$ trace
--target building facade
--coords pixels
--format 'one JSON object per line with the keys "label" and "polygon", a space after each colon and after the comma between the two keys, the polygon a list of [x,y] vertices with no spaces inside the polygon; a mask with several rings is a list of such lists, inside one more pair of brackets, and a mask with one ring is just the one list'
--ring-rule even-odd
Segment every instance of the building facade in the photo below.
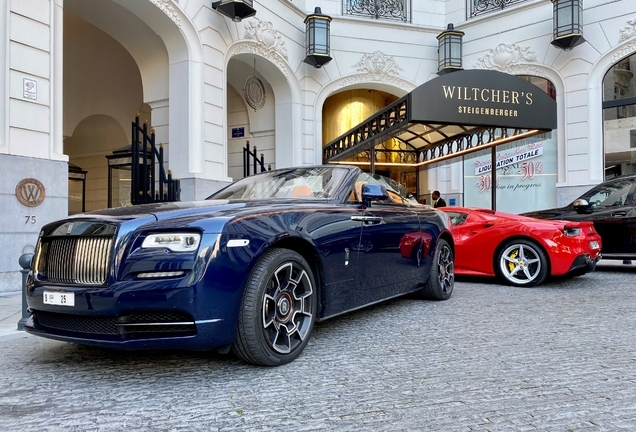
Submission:
{"label": "building facade", "polygon": [[[632,72],[636,67],[636,2],[629,0],[583,0],[583,34],[585,42],[568,51],[553,46],[553,4],[546,0],[397,0],[393,1],[331,0],[255,0],[256,15],[237,22],[217,12],[207,0],[0,0],[0,208],[4,209],[0,230],[0,291],[20,290],[19,256],[33,250],[41,225],[82,210],[88,211],[126,203],[127,173],[109,169],[107,157],[131,144],[131,124],[137,116],[148,125],[165,151],[167,168],[181,181],[181,200],[203,199],[226,183],[243,176],[243,148],[249,143],[271,168],[323,163],[322,146],[376,111],[438,75],[438,36],[451,23],[463,33],[462,68],[494,70],[549,82],[557,105],[558,127],[549,136],[552,181],[543,193],[553,205],[563,205],[608,176],[634,172],[636,140],[636,84]],[[482,161],[476,156],[429,165],[418,179],[420,196],[437,189],[458,204],[475,202],[472,183]],[[304,62],[306,55],[305,18],[317,8],[330,17],[330,62],[318,69]],[[70,170],[85,178],[79,188]]]}

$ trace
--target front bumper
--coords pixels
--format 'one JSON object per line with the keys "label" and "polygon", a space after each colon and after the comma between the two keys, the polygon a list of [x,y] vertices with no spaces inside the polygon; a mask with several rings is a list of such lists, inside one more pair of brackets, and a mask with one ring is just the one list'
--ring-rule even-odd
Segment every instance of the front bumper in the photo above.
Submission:
{"label": "front bumper", "polygon": [[[236,316],[230,312],[236,302],[231,293],[219,294],[213,289],[207,289],[200,284],[189,286],[179,286],[179,279],[146,281],[120,281],[111,286],[97,288],[51,285],[43,285],[27,289],[27,302],[31,316],[25,325],[25,330],[32,334],[58,340],[103,347],[127,349],[210,349],[231,344],[235,338]],[[74,297],[74,306],[44,304],[42,294],[46,291],[72,293]]]}

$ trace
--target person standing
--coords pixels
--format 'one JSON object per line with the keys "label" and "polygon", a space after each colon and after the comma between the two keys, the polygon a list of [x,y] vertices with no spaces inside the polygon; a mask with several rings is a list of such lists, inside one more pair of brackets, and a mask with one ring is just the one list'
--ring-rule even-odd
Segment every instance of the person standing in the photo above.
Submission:
{"label": "person standing", "polygon": [[446,203],[443,198],[441,198],[440,192],[436,190],[432,193],[433,205],[434,208],[445,207]]}

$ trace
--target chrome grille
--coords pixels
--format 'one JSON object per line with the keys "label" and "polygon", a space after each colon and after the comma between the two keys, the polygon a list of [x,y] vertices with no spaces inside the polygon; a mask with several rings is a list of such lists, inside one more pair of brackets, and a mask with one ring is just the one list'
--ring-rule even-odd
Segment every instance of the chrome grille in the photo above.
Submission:
{"label": "chrome grille", "polygon": [[106,283],[113,240],[113,237],[97,236],[87,237],[70,236],[57,238],[43,239],[38,252],[36,271],[39,275],[51,282],[72,284],[95,285],[102,285]]}

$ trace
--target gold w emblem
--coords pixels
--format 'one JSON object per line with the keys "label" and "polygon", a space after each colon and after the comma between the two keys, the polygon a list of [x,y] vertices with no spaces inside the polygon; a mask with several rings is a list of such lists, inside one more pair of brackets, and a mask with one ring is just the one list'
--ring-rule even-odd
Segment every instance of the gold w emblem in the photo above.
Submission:
{"label": "gold w emblem", "polygon": [[16,197],[20,203],[28,207],[35,207],[41,204],[46,195],[45,189],[42,183],[36,179],[32,178],[27,178],[22,180],[17,184],[15,192]]}

